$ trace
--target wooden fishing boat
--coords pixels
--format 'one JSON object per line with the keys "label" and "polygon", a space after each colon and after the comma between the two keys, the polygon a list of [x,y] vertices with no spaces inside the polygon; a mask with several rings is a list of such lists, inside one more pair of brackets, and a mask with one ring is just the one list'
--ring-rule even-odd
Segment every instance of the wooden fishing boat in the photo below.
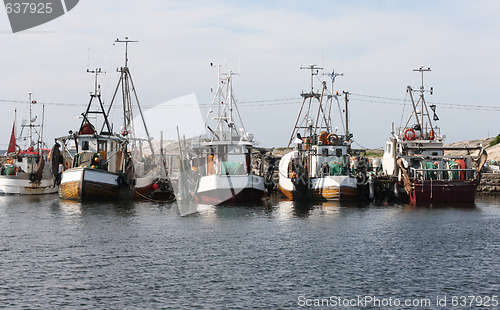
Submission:
{"label": "wooden fishing boat", "polygon": [[196,153],[198,158],[197,162],[193,167],[199,176],[198,184],[195,195],[197,201],[203,204],[242,203],[261,203],[266,195],[265,181],[262,166],[256,169],[255,160],[262,160],[262,150],[255,146],[253,139],[253,135],[245,130],[233,95],[232,80],[234,73],[222,73],[218,65],[218,87],[210,111],[218,111],[216,116],[212,119],[216,121],[213,131],[209,124],[210,118],[210,112],[207,116],[204,127],[209,130],[210,134],[200,137],[198,141],[193,141],[193,149]]}
{"label": "wooden fishing boat", "polygon": [[[332,101],[338,97],[328,90],[325,82],[323,82],[319,92],[314,92],[314,78],[323,69],[313,65],[300,69],[308,69],[311,73],[311,81],[310,92],[301,94],[303,100],[288,146],[295,142],[296,146],[294,150],[284,155],[279,163],[279,186],[283,194],[287,197],[294,200],[329,200],[354,199],[358,198],[357,178],[352,174],[350,169],[351,161],[350,153],[352,136],[349,132],[347,121],[345,125],[345,131],[343,135],[336,133],[332,126]],[[332,89],[334,80],[337,74],[331,73]]]}
{"label": "wooden fishing boat", "polygon": [[[54,176],[58,174],[58,165],[55,166],[55,171],[53,171],[51,163],[49,159],[50,151],[43,140],[43,115],[41,123],[38,122],[38,117],[33,114],[32,106],[36,105],[37,102],[31,98],[32,93],[30,91],[29,96],[29,119],[22,124],[20,136],[16,138],[16,121],[14,121],[11,137],[4,164],[0,168],[0,194],[40,195],[45,194],[56,193],[58,189],[58,182]],[[20,145],[24,140],[28,143],[23,149]]]}
{"label": "wooden fishing boat", "polygon": [[[425,90],[423,83],[423,74],[432,70],[423,66],[413,71],[421,72],[422,86],[418,89],[414,89],[410,86],[406,87],[412,106],[412,112],[405,124],[392,133],[391,137],[386,143],[382,163],[383,171],[385,175],[397,178],[396,189],[396,194],[409,197],[411,204],[448,203],[471,203],[475,201],[476,190],[481,177],[481,171],[487,159],[486,151],[480,146],[470,148],[446,147],[444,139],[440,132],[440,128],[434,124],[439,120],[436,114],[436,105],[427,105],[424,95],[425,92],[433,93],[433,89]],[[414,91],[420,95],[416,102],[413,95]]]}
{"label": "wooden fishing boat", "polygon": [[[65,169],[62,173],[59,195],[62,199],[83,200],[110,200],[144,198],[148,198],[154,189],[153,184],[159,180],[159,172],[156,164],[152,145],[137,97],[128,66],[127,49],[129,41],[126,37],[125,41],[115,41],[126,43],[126,55],[125,66],[119,69],[121,75],[110,105],[106,112],[102,101],[100,88],[97,82],[98,75],[103,72],[99,69],[87,72],[95,74],[95,87],[86,110],[82,115],[83,119],[77,132],[70,131],[68,136],[61,137],[57,139],[63,147],[62,156]],[[122,91],[123,105],[123,125],[119,133],[114,133],[108,114],[111,109],[120,87]],[[148,139],[140,139],[135,136],[132,106],[137,105],[146,134]],[[103,122],[100,132],[90,121],[91,114]],[[149,154],[143,153],[143,142],[151,149]],[[130,89],[133,89],[134,97],[131,96]],[[132,102],[133,97],[136,101]]]}

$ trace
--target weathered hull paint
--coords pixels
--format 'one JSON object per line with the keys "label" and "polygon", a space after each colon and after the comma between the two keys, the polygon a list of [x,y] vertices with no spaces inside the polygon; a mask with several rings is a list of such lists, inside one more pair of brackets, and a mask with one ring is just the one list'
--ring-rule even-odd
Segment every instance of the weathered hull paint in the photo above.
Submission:
{"label": "weathered hull paint", "polygon": [[285,196],[289,199],[294,200],[313,200],[317,201],[340,200],[354,200],[358,198],[358,189],[346,186],[336,187],[332,187],[316,189],[311,189],[306,191],[290,190],[284,188],[280,186],[280,189]]}
{"label": "weathered hull paint", "polygon": [[136,181],[139,186],[135,187],[131,187],[118,183],[119,174],[97,169],[87,168],[75,168],[67,170],[63,173],[58,195],[63,199],[83,201],[81,200],[106,200],[139,199],[147,195],[150,191],[154,181],[153,177],[146,178]]}
{"label": "weathered hull paint", "polygon": [[478,182],[476,180],[466,181],[454,181],[426,180],[424,181],[415,181],[413,185],[414,189],[410,192],[410,202],[414,205],[418,204],[441,203],[474,203],[477,189]]}

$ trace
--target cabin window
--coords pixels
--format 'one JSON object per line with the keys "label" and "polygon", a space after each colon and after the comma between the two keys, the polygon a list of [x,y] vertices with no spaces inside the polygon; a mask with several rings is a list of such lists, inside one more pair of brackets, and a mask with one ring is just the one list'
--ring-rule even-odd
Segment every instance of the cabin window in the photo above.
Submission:
{"label": "cabin window", "polygon": [[392,145],[391,144],[387,144],[386,147],[386,152],[390,154],[393,153],[391,151]]}
{"label": "cabin window", "polygon": [[218,148],[218,152],[219,154],[223,154],[227,153],[227,147],[225,146],[219,146]]}
{"label": "cabin window", "polygon": [[89,150],[89,141],[83,141],[82,144],[82,150]]}
{"label": "cabin window", "polygon": [[102,151],[106,152],[107,150],[107,141],[98,141],[98,151]]}
{"label": "cabin window", "polygon": [[343,149],[340,148],[336,149],[336,155],[337,157],[341,157],[342,155],[342,150]]}
{"label": "cabin window", "polygon": [[242,153],[242,147],[240,146],[236,146],[230,150],[230,153]]}
{"label": "cabin window", "polygon": [[328,149],[324,148],[323,150],[322,148],[322,153],[324,156],[328,156]]}

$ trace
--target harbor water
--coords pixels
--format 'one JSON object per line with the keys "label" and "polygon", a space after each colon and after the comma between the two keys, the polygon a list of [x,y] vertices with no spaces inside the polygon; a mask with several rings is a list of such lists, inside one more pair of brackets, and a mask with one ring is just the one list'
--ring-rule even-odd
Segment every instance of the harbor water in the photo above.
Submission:
{"label": "harbor water", "polygon": [[[162,204],[149,202],[113,203],[80,203],[61,201],[56,194],[38,197],[0,196],[0,306],[12,309],[254,309],[341,308],[371,308],[424,309],[476,308],[479,302],[491,310],[500,293],[500,199],[480,195],[474,205],[457,205],[422,207],[335,202],[312,204],[285,201],[273,195],[268,206],[198,206],[198,212],[187,216],[180,216],[176,203]],[[463,298],[478,296],[471,303]]]}

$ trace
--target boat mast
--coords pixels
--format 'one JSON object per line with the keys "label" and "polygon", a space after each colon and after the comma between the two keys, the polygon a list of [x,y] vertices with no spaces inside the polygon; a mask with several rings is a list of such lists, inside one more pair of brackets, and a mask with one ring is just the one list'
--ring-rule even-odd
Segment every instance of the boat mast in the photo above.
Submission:
{"label": "boat mast", "polygon": [[[417,126],[421,128],[420,129],[421,137],[425,137],[431,131],[434,131],[434,126],[433,126],[424,96],[424,92],[429,92],[432,96],[433,92],[433,88],[431,86],[430,90],[425,90],[424,85],[424,72],[430,72],[432,68],[428,67],[421,66],[417,69],[413,69],[414,72],[421,72],[421,85],[419,89],[415,90],[410,86],[407,87],[413,107],[413,111],[412,115],[414,114],[417,122]],[[412,93],[414,92],[419,93],[419,100],[415,103]],[[408,127],[409,123],[411,119],[411,115],[406,124],[404,128]],[[425,118],[426,116],[429,126],[429,128],[425,125]],[[420,111],[416,109],[420,104]],[[437,120],[437,116],[435,114],[434,119]],[[435,110],[435,106],[432,106],[433,110]],[[431,130],[427,132],[428,128],[429,129]]]}
{"label": "boat mast", "polygon": [[29,98],[29,131],[28,135],[29,139],[29,147],[33,147],[32,129],[33,128],[32,119],[32,92],[28,92]]}
{"label": "boat mast", "polygon": [[[244,137],[246,132],[237,107],[232,88],[232,77],[239,74],[231,71],[224,73],[221,72],[221,65],[217,65],[218,73],[218,87],[213,100],[212,105],[205,121],[205,125],[212,133],[211,142],[215,139],[222,140],[226,139],[233,143],[233,131],[236,137],[241,135]],[[208,125],[209,114],[213,112],[215,104],[217,107],[217,116],[213,117],[212,119],[217,121],[215,130],[212,130]],[[233,114],[235,111],[238,116],[239,124],[237,125],[233,118]],[[227,132],[223,131],[227,125]],[[240,128],[237,127],[241,125],[241,133],[239,132]],[[229,135],[226,138],[225,134]],[[223,76],[227,76],[224,79]]]}
{"label": "boat mast", "polygon": [[46,105],[42,104],[42,115],[41,128],[39,137],[38,141],[39,139],[38,151],[40,156],[42,154],[42,150],[44,142],[43,138],[44,120],[45,106]]}
{"label": "boat mast", "polygon": [[351,94],[347,91],[343,91],[343,92],[345,96],[345,133],[347,142],[349,139],[350,141],[349,124],[349,116],[348,112],[349,94]]}
{"label": "boat mast", "polygon": [[[303,70],[310,70],[311,74],[310,79],[310,92],[306,93],[300,93],[303,99],[292,133],[287,147],[291,147],[290,146],[297,134],[300,134],[300,129],[310,129],[310,133],[312,136],[312,131],[313,121],[310,117],[310,111],[312,103],[313,98],[316,98],[319,102],[320,105],[318,109],[322,109],[321,104],[322,95],[314,92],[314,76],[319,74],[319,70],[323,70],[323,68],[312,64],[307,66],[301,66],[300,69]],[[306,101],[308,101],[307,108],[304,118],[302,120],[307,123],[303,126],[298,125],[300,120],[301,122],[302,111],[304,110],[304,106],[306,105]],[[324,91],[325,85],[323,82],[323,87],[322,91]],[[328,124],[325,125],[328,127]]]}
{"label": "boat mast", "polygon": [[[35,127],[39,127],[41,126],[35,124],[37,118],[36,114],[33,119],[32,105],[37,103],[37,101],[36,100],[32,100],[32,92],[28,92],[29,98],[29,117],[28,124],[22,124],[21,127],[21,132],[19,136],[21,140],[22,139],[23,131],[25,127],[28,127],[29,132],[28,132],[27,136],[29,144],[28,147],[29,148],[35,149],[35,143],[37,147],[37,151],[40,147],[41,142],[40,139],[41,139],[40,134],[35,128]],[[38,136],[38,138],[36,142],[34,142],[33,134],[33,130]]]}
{"label": "boat mast", "polygon": [[[143,114],[130,71],[128,65],[128,44],[139,42],[137,41],[129,40],[127,36],[124,40],[116,39],[114,43],[125,43],[125,66],[116,70],[121,74],[110,105],[108,109],[108,115],[111,109],[119,88],[121,85],[122,92],[123,108],[124,124],[122,134],[125,137],[130,135],[132,139],[135,139],[135,132],[133,120],[132,98],[130,88],[131,87],[142,121],[151,152],[154,158],[154,151],[151,139]],[[132,146],[135,147],[135,142]]]}
{"label": "boat mast", "polygon": [[[89,93],[91,97],[86,111],[82,114],[83,118],[80,128],[79,133],[86,122],[90,123],[88,114],[102,114],[104,119],[103,124],[101,130],[101,135],[106,125],[108,135],[112,132],[112,129],[107,116],[101,97],[100,85],[98,85],[98,78],[99,74],[106,73],[99,68],[94,69],[96,70],[91,70],[87,69],[87,73],[95,74],[94,85],[94,92]],[[94,98],[98,98],[100,110],[91,111],[92,102]]]}

